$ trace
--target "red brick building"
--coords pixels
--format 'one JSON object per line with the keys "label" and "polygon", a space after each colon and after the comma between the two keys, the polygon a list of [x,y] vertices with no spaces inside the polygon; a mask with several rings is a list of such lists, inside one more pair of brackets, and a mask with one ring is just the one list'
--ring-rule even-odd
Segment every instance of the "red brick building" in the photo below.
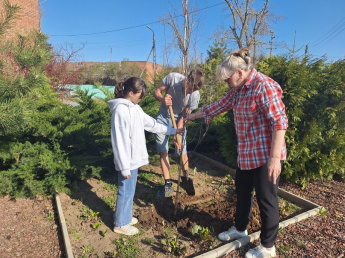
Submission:
{"label": "red brick building", "polygon": [[[13,27],[5,32],[4,36],[9,39],[14,38],[17,33],[24,35],[28,34],[32,29],[40,30],[39,6],[38,0],[8,0],[10,4],[15,5],[20,7],[18,14],[18,18],[13,21]],[[0,0],[0,12],[3,13],[4,6],[3,5],[3,0]]]}

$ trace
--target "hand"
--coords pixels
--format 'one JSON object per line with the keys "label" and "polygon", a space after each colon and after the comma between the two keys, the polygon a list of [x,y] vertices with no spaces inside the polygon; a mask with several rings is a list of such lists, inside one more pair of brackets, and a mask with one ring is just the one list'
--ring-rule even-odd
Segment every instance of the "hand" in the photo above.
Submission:
{"label": "hand", "polygon": [[196,119],[196,117],[195,113],[193,114],[189,113],[191,114],[187,114],[186,117],[186,123],[190,121],[192,121]]}
{"label": "hand", "polygon": [[[178,149],[181,150],[181,146],[179,145],[177,141],[177,137],[180,137],[178,135],[174,135],[173,142]],[[178,128],[177,130],[179,130]]]}
{"label": "hand", "polygon": [[280,158],[269,158],[267,165],[268,169],[268,178],[270,182],[273,182],[273,184],[276,184],[277,179],[281,172],[281,165]]}
{"label": "hand", "polygon": [[183,128],[179,128],[178,130],[177,128],[176,134],[184,135],[183,134],[185,133],[185,129]]}
{"label": "hand", "polygon": [[172,98],[170,97],[165,96],[164,99],[164,104],[167,106],[172,106]]}
{"label": "hand", "polygon": [[131,174],[123,177],[127,179],[130,178],[131,178]]}

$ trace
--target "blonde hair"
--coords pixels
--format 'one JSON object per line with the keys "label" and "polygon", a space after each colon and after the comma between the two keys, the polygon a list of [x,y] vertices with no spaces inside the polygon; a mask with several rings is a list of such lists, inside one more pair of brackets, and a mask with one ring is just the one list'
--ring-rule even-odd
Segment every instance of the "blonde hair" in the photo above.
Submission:
{"label": "blonde hair", "polygon": [[246,71],[251,70],[254,68],[254,64],[252,62],[250,55],[250,49],[246,47],[240,49],[236,51],[225,59],[220,65],[218,68],[217,72],[217,76],[219,80],[225,80],[231,76],[236,70],[237,69],[243,69]]}

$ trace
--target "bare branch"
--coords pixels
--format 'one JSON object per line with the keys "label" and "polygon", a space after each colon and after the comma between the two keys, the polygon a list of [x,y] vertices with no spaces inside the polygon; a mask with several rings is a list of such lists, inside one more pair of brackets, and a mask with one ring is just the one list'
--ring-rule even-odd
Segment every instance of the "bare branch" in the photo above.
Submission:
{"label": "bare branch", "polygon": [[232,23],[229,27],[230,29],[223,31],[224,38],[231,39],[235,39],[238,47],[241,48],[245,45],[251,48],[254,44],[254,49],[253,54],[255,60],[256,52],[256,46],[264,43],[257,38],[262,37],[268,35],[270,31],[269,21],[275,22],[274,18],[280,19],[282,18],[270,14],[268,10],[269,0],[264,0],[262,8],[258,12],[252,7],[255,1],[253,0],[224,0],[229,8],[230,12],[232,16]]}

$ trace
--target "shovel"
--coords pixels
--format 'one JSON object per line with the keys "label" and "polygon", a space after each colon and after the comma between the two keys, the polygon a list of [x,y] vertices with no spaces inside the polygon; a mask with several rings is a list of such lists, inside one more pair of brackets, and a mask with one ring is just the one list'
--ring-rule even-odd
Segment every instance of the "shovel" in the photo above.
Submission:
{"label": "shovel", "polygon": [[[188,177],[188,169],[189,168],[185,169],[186,160],[185,162],[183,152],[181,156],[182,160],[182,167],[184,175],[185,176],[181,176],[181,187],[183,187],[186,191],[188,195],[195,195],[195,190],[192,179]],[[173,125],[174,128],[177,129],[176,122],[175,120],[173,111],[172,106],[169,106],[169,110],[171,118]],[[181,146],[182,146],[181,144],[180,137],[177,135],[176,137],[178,145]],[[168,94],[165,96],[170,97],[172,97]]]}

